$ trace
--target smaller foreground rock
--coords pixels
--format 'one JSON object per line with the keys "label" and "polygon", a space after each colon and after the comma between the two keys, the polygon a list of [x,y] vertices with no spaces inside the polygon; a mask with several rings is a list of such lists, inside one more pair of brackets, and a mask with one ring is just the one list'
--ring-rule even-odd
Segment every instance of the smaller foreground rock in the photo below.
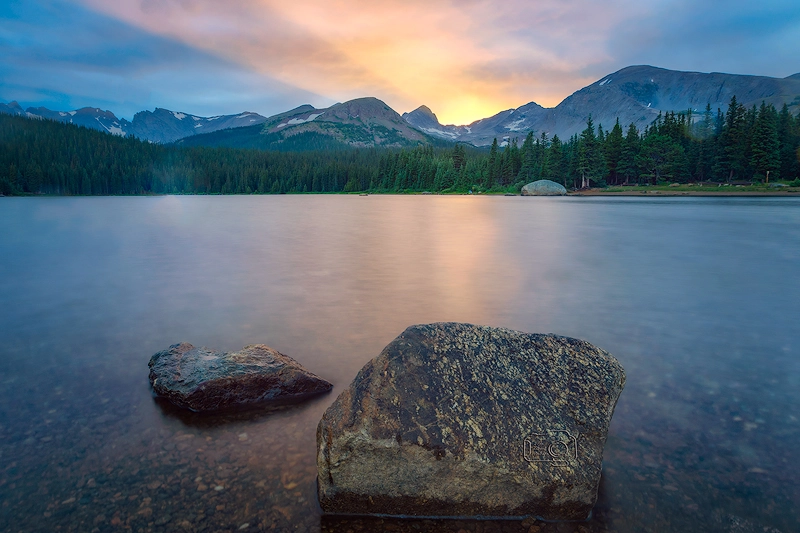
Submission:
{"label": "smaller foreground rock", "polygon": [[553,520],[586,520],[596,500],[605,441],[614,408],[625,383],[624,369],[612,355],[584,341],[552,335],[529,334],[507,329],[452,323],[411,326],[361,369],[353,382],[324,413],[317,430],[318,493],[322,510],[329,513],[429,516],[533,516]]}
{"label": "smaller foreground rock", "polygon": [[525,196],[547,196],[566,195],[568,190],[560,184],[549,180],[540,180],[529,183],[522,187],[521,195]]}
{"label": "smaller foreground rock", "polygon": [[197,348],[188,343],[180,343],[153,355],[149,362],[149,379],[155,393],[177,405],[198,412],[206,412],[278,401],[299,399],[328,391],[332,388],[332,384],[309,372],[293,359],[263,344],[249,345],[237,352],[217,352],[204,347]]}

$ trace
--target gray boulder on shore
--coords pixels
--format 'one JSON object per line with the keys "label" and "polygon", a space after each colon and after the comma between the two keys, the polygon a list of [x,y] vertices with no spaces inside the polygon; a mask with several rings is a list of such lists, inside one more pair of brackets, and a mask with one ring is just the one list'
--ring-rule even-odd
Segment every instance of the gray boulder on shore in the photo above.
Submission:
{"label": "gray boulder on shore", "polygon": [[362,368],[352,383],[324,413],[317,430],[318,497],[325,513],[430,516],[536,517],[552,520],[586,520],[595,502],[601,471],[603,450],[614,409],[625,382],[624,370],[613,356],[584,341],[552,335],[530,334],[501,328],[455,323],[437,323],[409,327]]}
{"label": "gray boulder on shore", "polygon": [[214,411],[256,405],[269,402],[299,399],[328,391],[332,388],[332,384],[309,372],[293,359],[263,344],[248,345],[238,352],[217,352],[204,347],[197,348],[188,343],[179,343],[153,355],[149,362],[149,380],[156,395],[164,398],[179,406],[198,412]]}
{"label": "gray boulder on shore", "polygon": [[567,191],[565,187],[558,183],[546,179],[544,180],[540,180],[529,183],[522,187],[521,194],[524,196],[551,196],[566,195]]}

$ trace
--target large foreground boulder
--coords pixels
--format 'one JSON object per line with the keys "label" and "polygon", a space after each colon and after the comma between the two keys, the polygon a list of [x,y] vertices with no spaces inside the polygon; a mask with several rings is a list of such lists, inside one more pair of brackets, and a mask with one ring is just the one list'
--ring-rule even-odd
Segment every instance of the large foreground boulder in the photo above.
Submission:
{"label": "large foreground boulder", "polygon": [[612,355],[582,340],[552,335],[530,334],[499,328],[453,323],[410,326],[360,371],[353,382],[324,413],[317,430],[318,495],[323,511],[328,513],[433,516],[533,516],[550,520],[586,520],[596,500],[604,446],[613,412],[625,381],[624,369]]}
{"label": "large foreground boulder", "polygon": [[539,180],[527,184],[522,187],[521,194],[524,196],[549,196],[566,195],[567,191],[565,187],[558,183],[548,180]]}
{"label": "large foreground boulder", "polygon": [[203,347],[197,348],[188,343],[180,343],[153,355],[149,362],[149,379],[155,393],[179,406],[199,412],[214,411],[277,401],[294,400],[328,391],[332,388],[332,384],[309,372],[293,359],[263,344],[249,345],[237,352],[218,352]]}

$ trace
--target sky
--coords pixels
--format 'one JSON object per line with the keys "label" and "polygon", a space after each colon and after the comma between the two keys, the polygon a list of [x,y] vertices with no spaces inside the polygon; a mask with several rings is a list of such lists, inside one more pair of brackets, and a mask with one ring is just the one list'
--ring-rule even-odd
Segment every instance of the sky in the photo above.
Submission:
{"label": "sky", "polygon": [[444,124],[465,124],[532,101],[549,108],[579,89],[629,65],[645,64],[677,70],[786,77],[800,71],[800,3],[796,0],[540,0],[321,0],[3,0],[0,4],[0,101],[60,110],[98,106],[130,120],[135,112],[158,107],[204,116],[252,111],[268,116],[308,103],[319,108],[363,96],[376,96],[401,114],[427,104]]}

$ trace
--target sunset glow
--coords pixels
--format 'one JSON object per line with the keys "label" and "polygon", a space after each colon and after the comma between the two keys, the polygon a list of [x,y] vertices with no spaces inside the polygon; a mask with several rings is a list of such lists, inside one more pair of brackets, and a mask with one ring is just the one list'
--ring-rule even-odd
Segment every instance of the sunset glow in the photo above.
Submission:
{"label": "sunset glow", "polygon": [[[209,0],[160,1],[148,0],[57,0],[43,4],[12,1],[7,33],[16,36],[5,49],[7,78],[0,87],[0,98],[46,102],[58,93],[64,101],[124,106],[129,109],[162,106],[200,114],[231,113],[248,110],[270,115],[307,102],[319,107],[364,96],[379,97],[401,114],[427,104],[443,123],[465,124],[532,101],[550,108],[578,89],[630,64],[647,64],[683,70],[719,71],[784,76],[800,69],[797,65],[785,67],[798,37],[796,8],[775,0],[766,33],[754,21],[732,44],[728,29],[757,9],[737,1],[708,23],[703,13],[714,7],[668,0],[643,3],[633,0],[612,0],[608,2],[546,0],[531,2],[384,0],[370,1],[254,0],[226,3]],[[75,18],[45,32],[49,19],[61,21],[67,12]],[[64,35],[58,32],[81,25],[86,27]]]}

